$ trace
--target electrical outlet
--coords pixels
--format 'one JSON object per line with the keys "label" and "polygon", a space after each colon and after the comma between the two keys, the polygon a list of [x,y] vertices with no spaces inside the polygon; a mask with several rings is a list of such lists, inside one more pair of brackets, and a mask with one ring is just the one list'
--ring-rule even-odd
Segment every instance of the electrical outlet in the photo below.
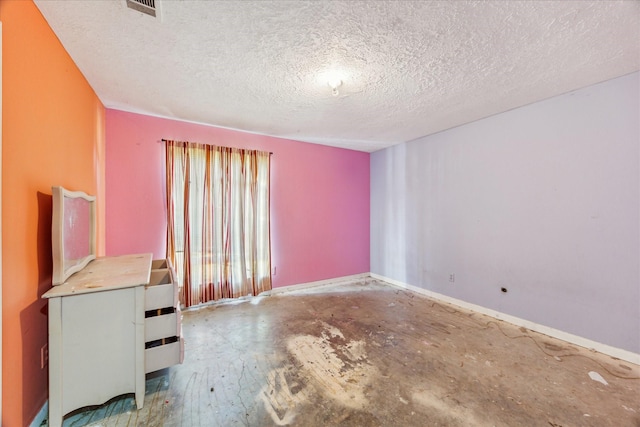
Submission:
{"label": "electrical outlet", "polygon": [[449,275],[449,282],[454,283],[455,281],[455,273],[454,275],[453,273]]}
{"label": "electrical outlet", "polygon": [[274,266],[272,269],[272,276],[276,276],[277,271],[277,267]]}
{"label": "electrical outlet", "polygon": [[48,344],[44,344],[41,348],[41,369],[43,369],[47,366],[48,362]]}

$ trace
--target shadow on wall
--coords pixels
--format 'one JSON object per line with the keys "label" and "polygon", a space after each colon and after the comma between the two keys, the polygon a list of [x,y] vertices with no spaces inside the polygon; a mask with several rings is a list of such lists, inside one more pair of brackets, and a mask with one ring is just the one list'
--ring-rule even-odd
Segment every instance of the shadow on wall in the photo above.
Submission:
{"label": "shadow on wall", "polygon": [[[32,327],[36,324],[42,322],[47,323],[48,306],[46,301],[39,299],[20,312],[21,329],[22,353],[22,390],[23,400],[22,416],[25,421],[34,419],[39,409],[46,401],[48,394],[48,366],[47,364],[34,375],[32,369],[24,369],[28,366],[34,366],[41,367],[41,352],[42,342],[47,343],[46,333],[43,342],[42,337],[34,336],[39,329]],[[34,407],[28,404],[30,396],[37,396],[40,395],[36,410],[34,414]],[[43,383],[46,387],[41,387]]]}
{"label": "shadow on wall", "polygon": [[38,281],[37,296],[39,298],[52,287],[52,271],[53,267],[52,252],[52,241],[51,237],[52,229],[52,208],[53,198],[51,194],[46,194],[39,192],[37,193],[38,205],[37,253],[38,265]]}
{"label": "shadow on wall", "polygon": [[[40,297],[52,287],[52,251],[51,236],[52,214],[52,195],[38,192],[37,197],[38,213],[37,236],[37,257],[38,279],[37,283],[30,283],[16,284],[28,288],[27,294],[34,296],[35,300],[20,312],[22,352],[23,420],[30,420],[34,418],[34,407],[29,404],[31,396],[40,396],[37,408],[41,407],[46,401],[48,394],[48,366],[46,362],[42,367],[41,352],[43,347],[48,341],[47,333],[48,307],[47,301]],[[38,369],[27,369],[34,366]]]}

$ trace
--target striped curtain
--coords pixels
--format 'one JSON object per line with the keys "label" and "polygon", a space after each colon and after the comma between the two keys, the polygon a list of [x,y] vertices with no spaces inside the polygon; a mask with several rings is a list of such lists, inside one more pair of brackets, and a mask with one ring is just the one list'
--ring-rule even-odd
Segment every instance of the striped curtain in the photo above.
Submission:
{"label": "striped curtain", "polygon": [[168,224],[167,243],[167,257],[173,262],[181,288],[181,303],[186,307],[214,300],[258,294],[271,288],[271,263],[270,252],[269,203],[270,153],[186,142],[166,141],[166,181]]}

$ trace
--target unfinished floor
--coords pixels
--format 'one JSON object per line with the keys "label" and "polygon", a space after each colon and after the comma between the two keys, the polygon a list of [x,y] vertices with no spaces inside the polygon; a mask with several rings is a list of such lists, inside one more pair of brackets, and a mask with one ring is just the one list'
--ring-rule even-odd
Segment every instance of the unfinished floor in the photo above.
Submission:
{"label": "unfinished floor", "polygon": [[63,426],[463,426],[640,426],[640,367],[484,316],[434,301],[368,278],[363,281],[209,306],[185,312],[183,324],[186,344],[185,363],[148,376],[144,408],[136,412],[132,396],[116,398],[99,408],[69,414]]}

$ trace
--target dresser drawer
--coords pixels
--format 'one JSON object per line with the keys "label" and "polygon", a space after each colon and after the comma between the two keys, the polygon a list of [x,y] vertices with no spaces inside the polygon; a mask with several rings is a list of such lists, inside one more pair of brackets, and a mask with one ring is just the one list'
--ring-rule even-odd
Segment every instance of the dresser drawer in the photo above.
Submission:
{"label": "dresser drawer", "polygon": [[173,270],[173,268],[171,262],[167,259],[154,259],[156,260],[152,260],[151,267],[152,270],[163,269],[169,269]]}
{"label": "dresser drawer", "polygon": [[174,313],[170,313],[147,317],[145,319],[145,342],[147,342],[180,335],[182,315],[180,309],[177,307]]}
{"label": "dresser drawer", "polygon": [[145,373],[147,373],[163,369],[176,364],[182,363],[184,358],[184,339],[180,336],[177,341],[155,347],[147,348],[145,351]]}
{"label": "dresser drawer", "polygon": [[173,282],[173,276],[170,269],[160,269],[156,270],[152,270],[149,283],[146,287],[145,298],[145,311],[155,310],[167,307],[176,307],[178,304],[178,288]]}

